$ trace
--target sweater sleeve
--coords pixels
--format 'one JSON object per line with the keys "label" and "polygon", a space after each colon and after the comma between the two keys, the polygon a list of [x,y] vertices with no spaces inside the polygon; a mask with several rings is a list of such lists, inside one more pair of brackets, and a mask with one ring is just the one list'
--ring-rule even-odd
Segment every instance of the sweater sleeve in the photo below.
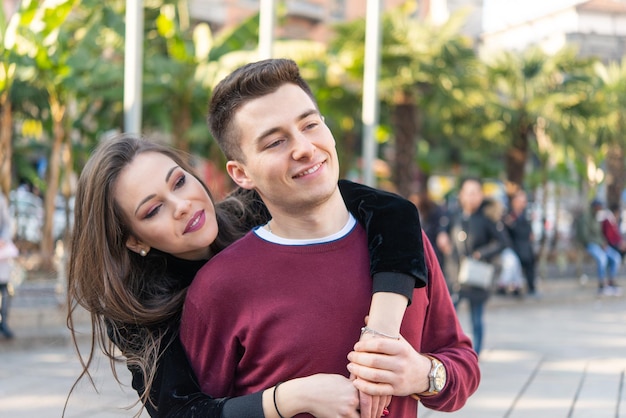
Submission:
{"label": "sweater sleeve", "polygon": [[370,272],[374,282],[374,292],[384,291],[403,294],[411,299],[412,287],[419,288],[426,286],[428,274],[424,257],[423,243],[421,226],[417,209],[414,204],[395,194],[379,190],[363,185],[345,180],[339,180],[339,187],[347,208],[363,226],[367,233],[370,258]]}
{"label": "sweater sleeve", "polygon": [[501,222],[494,222],[484,216],[484,225],[488,239],[486,244],[474,249],[474,250],[479,252],[482,260],[489,261],[495,256],[501,253],[505,248],[510,247],[510,241],[504,230],[504,224]]}
{"label": "sweater sleeve", "polygon": [[462,329],[448,291],[443,274],[436,260],[436,256],[430,243],[425,239],[425,255],[429,272],[429,279],[427,290],[429,300],[427,312],[425,317],[421,352],[432,356],[438,359],[444,364],[447,374],[447,382],[443,390],[438,395],[421,398],[421,403],[428,408],[439,411],[451,412],[460,409],[478,388],[481,374],[476,353],[472,348],[471,341]]}

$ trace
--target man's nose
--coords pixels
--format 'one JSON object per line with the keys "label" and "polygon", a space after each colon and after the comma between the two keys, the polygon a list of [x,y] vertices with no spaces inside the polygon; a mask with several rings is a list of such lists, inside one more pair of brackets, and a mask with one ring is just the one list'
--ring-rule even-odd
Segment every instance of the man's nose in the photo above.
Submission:
{"label": "man's nose", "polygon": [[304,159],[308,159],[312,157],[315,152],[316,148],[312,141],[305,135],[299,133],[294,136],[293,158],[296,160]]}

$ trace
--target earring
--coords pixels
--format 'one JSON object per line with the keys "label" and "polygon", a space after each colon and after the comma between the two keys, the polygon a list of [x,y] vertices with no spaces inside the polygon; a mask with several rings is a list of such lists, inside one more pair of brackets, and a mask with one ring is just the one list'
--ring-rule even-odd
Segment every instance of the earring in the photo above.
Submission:
{"label": "earring", "polygon": [[140,251],[140,255],[143,257],[144,257],[148,254],[147,253],[145,249],[141,249]]}

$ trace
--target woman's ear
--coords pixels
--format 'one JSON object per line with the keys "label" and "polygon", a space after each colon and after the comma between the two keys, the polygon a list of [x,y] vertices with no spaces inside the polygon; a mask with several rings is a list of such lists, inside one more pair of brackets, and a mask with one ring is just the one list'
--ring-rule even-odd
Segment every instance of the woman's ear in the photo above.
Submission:
{"label": "woman's ear", "polygon": [[145,256],[150,249],[150,247],[145,245],[145,244],[140,241],[135,237],[131,235],[127,240],[126,243],[126,247],[132,251],[143,256]]}
{"label": "woman's ear", "polygon": [[247,175],[246,171],[246,167],[240,162],[231,160],[226,163],[226,168],[228,173],[235,183],[242,188],[250,190],[254,188],[254,183],[252,179]]}

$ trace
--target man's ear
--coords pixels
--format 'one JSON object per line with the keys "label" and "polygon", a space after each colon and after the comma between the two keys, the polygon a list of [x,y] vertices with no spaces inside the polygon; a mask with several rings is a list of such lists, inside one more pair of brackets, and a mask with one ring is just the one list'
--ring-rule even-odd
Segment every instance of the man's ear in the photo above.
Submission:
{"label": "man's ear", "polygon": [[254,183],[251,178],[247,176],[245,165],[237,161],[231,160],[226,163],[226,168],[228,173],[235,183],[242,188],[250,190],[254,188]]}

